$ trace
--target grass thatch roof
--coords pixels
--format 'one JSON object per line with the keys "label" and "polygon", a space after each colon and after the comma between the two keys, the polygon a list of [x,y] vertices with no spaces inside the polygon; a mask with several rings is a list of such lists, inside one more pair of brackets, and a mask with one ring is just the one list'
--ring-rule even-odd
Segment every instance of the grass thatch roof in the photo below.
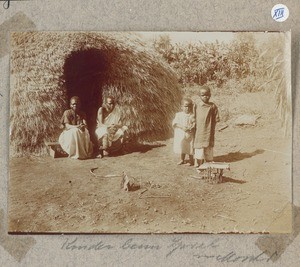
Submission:
{"label": "grass thatch roof", "polygon": [[181,96],[176,76],[153,50],[139,39],[137,35],[128,33],[60,32],[28,32],[24,33],[12,33],[11,38],[11,155],[40,154],[45,152],[44,141],[56,141],[61,130],[59,121],[64,110],[68,108],[69,98],[74,95],[78,95],[82,98],[85,111],[95,121],[95,113],[104,97],[108,95],[115,96],[123,111],[123,123],[129,126],[130,132],[140,140],[147,141],[161,140],[167,138],[171,132],[171,121],[178,108]]}

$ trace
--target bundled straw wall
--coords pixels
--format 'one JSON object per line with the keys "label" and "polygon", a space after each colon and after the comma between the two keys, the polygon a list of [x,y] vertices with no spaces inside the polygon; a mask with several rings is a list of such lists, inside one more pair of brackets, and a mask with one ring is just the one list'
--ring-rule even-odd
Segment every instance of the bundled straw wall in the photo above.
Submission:
{"label": "bundled straw wall", "polygon": [[25,33],[12,33],[11,39],[11,156],[18,156],[28,154],[35,154],[40,155],[45,153],[44,141],[56,141],[61,131],[59,122],[64,110],[69,108],[69,98],[74,95],[79,95],[82,99],[83,107],[90,118],[90,128],[93,132],[95,126],[96,112],[105,97],[111,95],[115,97],[123,112],[122,123],[129,126],[130,133],[142,141],[149,141],[162,140],[170,136],[171,130],[171,121],[178,108],[181,96],[176,76],[153,50],[141,41],[137,35],[126,33],[85,33],[81,32],[73,33],[29,32]]}

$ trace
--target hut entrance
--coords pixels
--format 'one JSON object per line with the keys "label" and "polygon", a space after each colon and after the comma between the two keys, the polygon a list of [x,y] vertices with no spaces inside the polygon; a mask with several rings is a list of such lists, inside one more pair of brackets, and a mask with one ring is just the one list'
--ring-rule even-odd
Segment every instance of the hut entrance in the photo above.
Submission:
{"label": "hut entrance", "polygon": [[94,139],[93,133],[95,132],[96,125],[97,111],[102,103],[102,88],[105,83],[108,64],[106,57],[103,51],[96,49],[89,49],[85,50],[72,52],[65,60],[64,69],[64,76],[66,84],[68,99],[76,95],[80,97],[83,111],[86,113],[88,126],[91,134],[92,139]]}

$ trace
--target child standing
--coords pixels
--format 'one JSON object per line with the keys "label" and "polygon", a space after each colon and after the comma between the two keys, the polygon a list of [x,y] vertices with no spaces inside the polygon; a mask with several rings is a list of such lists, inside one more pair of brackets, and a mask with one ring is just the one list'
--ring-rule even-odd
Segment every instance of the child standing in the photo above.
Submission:
{"label": "child standing", "polygon": [[208,101],[211,96],[211,92],[209,87],[206,86],[201,88],[200,92],[200,96],[201,100],[197,103],[195,108],[196,126],[196,130],[194,143],[194,147],[195,167],[199,167],[204,161],[208,162],[213,161],[213,152],[215,131],[215,127],[217,122],[219,122],[219,117],[218,110],[217,106],[213,103]]}
{"label": "child standing", "polygon": [[193,144],[194,136],[195,122],[195,118],[193,112],[193,104],[192,100],[188,98],[184,98],[182,101],[181,112],[176,113],[175,117],[173,121],[172,125],[174,129],[174,151],[176,154],[180,154],[180,160],[177,165],[185,164],[185,156],[189,154],[189,162],[186,164],[190,166],[194,165],[193,154]]}

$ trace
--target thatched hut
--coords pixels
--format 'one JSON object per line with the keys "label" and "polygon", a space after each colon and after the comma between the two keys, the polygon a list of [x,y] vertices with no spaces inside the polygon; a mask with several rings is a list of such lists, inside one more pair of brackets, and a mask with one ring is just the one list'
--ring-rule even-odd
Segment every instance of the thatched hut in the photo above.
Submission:
{"label": "thatched hut", "polygon": [[162,140],[170,136],[171,130],[170,122],[178,107],[181,95],[176,76],[160,57],[147,44],[143,43],[137,34],[105,32],[98,33],[70,32],[28,32],[24,33],[12,33],[11,38],[11,156],[45,153],[44,141],[56,141],[61,130],[59,121],[64,110],[68,108],[69,97],[77,95],[82,99],[83,107],[89,118],[89,127],[92,132],[95,128],[96,112],[106,95],[114,95],[123,112],[122,122],[129,126],[130,133],[138,139],[144,141]]}

